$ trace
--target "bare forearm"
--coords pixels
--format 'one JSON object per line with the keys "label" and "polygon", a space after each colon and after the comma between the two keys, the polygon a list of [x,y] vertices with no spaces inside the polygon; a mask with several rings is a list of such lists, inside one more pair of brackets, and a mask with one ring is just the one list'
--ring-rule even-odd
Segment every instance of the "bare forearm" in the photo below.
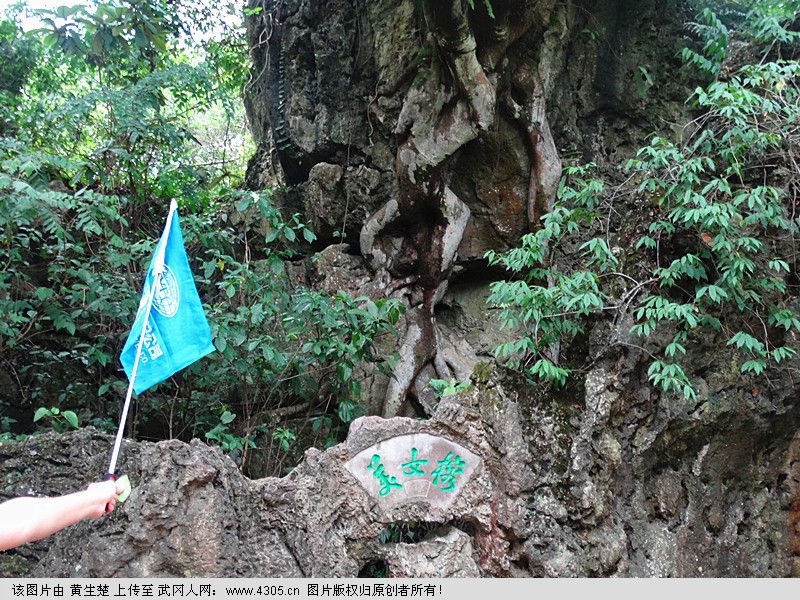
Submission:
{"label": "bare forearm", "polygon": [[85,499],[86,490],[64,496],[52,498],[19,497],[0,505],[0,545],[3,549],[43,538],[88,516],[88,510]]}
{"label": "bare forearm", "polygon": [[85,490],[57,497],[40,498],[30,497],[19,497],[0,504],[0,551],[22,544],[41,539],[86,518],[97,518],[104,514],[107,505],[113,508],[116,498],[116,489],[113,481],[92,484]]}

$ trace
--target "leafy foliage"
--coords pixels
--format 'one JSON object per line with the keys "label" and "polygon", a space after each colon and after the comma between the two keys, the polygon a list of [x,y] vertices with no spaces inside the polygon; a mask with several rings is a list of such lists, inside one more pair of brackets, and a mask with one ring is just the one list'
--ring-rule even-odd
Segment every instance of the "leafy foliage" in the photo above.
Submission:
{"label": "leafy foliage", "polygon": [[77,429],[79,426],[79,421],[75,411],[67,410],[62,411],[56,407],[41,407],[34,413],[33,421],[36,422],[44,418],[49,421],[50,427],[55,431],[62,432],[68,429]]}
{"label": "leafy foliage", "polygon": [[[800,62],[778,58],[744,66],[726,81],[717,80],[695,90],[691,98],[701,115],[687,130],[692,132],[679,143],[656,135],[624,166],[631,177],[610,195],[599,180],[588,179],[589,167],[567,167],[554,210],[544,217],[541,229],[523,238],[521,247],[500,256],[489,254],[489,261],[520,275],[520,280],[495,283],[490,302],[499,309],[503,324],[522,333],[518,338],[497,348],[500,356],[511,357],[533,377],[563,385],[570,370],[556,363],[560,343],[581,334],[587,319],[604,311],[632,311],[636,321],[631,331],[651,343],[656,332],[669,331],[670,341],[655,355],[647,373],[651,382],[665,392],[677,392],[692,401],[696,393],[681,363],[689,345],[706,331],[723,338],[724,345],[740,355],[740,372],[755,375],[796,355],[800,324],[797,301],[800,171],[796,159],[800,145]],[[642,255],[626,259],[626,271],[610,247],[610,201],[624,193],[635,194],[651,216],[634,246]],[[714,14],[705,10],[707,41],[700,56],[684,51],[685,60],[714,74],[723,60],[728,30]],[[756,28],[755,40],[779,45],[797,40],[796,34],[783,28],[786,23],[762,6],[749,11],[747,22]],[[588,237],[592,237],[574,253],[575,239]],[[642,278],[641,265],[649,265]]]}
{"label": "leafy foliage", "polygon": [[27,81],[28,74],[34,67],[37,57],[34,49],[25,43],[22,33],[14,21],[2,19],[0,23],[0,133],[11,124],[13,111],[17,104],[16,98]]}
{"label": "leafy foliage", "polygon": [[586,268],[563,270],[550,261],[551,250],[566,237],[578,233],[581,224],[591,223],[601,217],[598,208],[604,187],[600,181],[586,179],[589,167],[568,167],[559,189],[560,204],[543,217],[541,228],[523,237],[520,246],[502,255],[490,252],[486,255],[490,265],[500,265],[511,272],[521,274],[520,280],[493,282],[487,303],[500,309],[499,316],[503,327],[523,334],[497,347],[496,354],[513,367],[519,368],[535,379],[542,379],[562,385],[571,371],[555,361],[556,348],[562,339],[571,339],[584,331],[583,318],[604,308],[609,298],[600,288],[600,275],[612,272],[618,261],[605,238],[593,238],[581,246],[579,252],[586,261]]}
{"label": "leafy foliage", "polygon": [[716,75],[723,61],[729,38],[729,29],[713,10],[709,6],[702,9],[702,21],[689,23],[687,27],[692,33],[703,41],[702,50],[698,52],[687,47],[682,50],[682,57],[685,62],[693,65],[703,72],[712,76]]}
{"label": "leafy foliage", "polygon": [[428,383],[437,398],[442,398],[446,396],[458,394],[458,393],[471,387],[468,383],[459,382],[453,379],[449,381],[438,379],[431,379]]}
{"label": "leafy foliage", "polygon": [[[288,261],[295,255],[291,247],[299,238],[309,243],[315,236],[294,216],[286,223],[264,194],[237,192],[235,207],[248,221],[239,228],[229,228],[205,220],[205,213],[187,221],[198,234],[196,241],[204,250],[204,258],[196,272],[213,300],[207,311],[217,352],[210,356],[210,364],[195,374],[191,404],[203,408],[225,399],[227,409],[235,409],[243,418],[241,425],[244,436],[250,438],[256,425],[299,410],[307,413],[314,406],[324,415],[330,411],[335,418],[327,423],[331,428],[336,423],[347,424],[359,415],[360,383],[355,371],[362,362],[383,365],[383,359],[375,355],[374,344],[379,335],[395,333],[393,327],[402,313],[402,304],[394,300],[353,298],[342,292],[331,295],[298,285]],[[277,438],[285,447],[292,439],[284,430]],[[259,233],[250,227],[266,225]]]}
{"label": "leafy foliage", "polygon": [[[148,395],[139,405],[140,420],[163,420],[170,435],[205,435],[228,450],[253,448],[253,439],[269,415],[290,404],[310,409],[315,402],[324,415],[330,408],[338,423],[347,424],[359,414],[360,384],[354,370],[363,362],[383,362],[373,354],[376,337],[391,332],[403,309],[400,302],[351,297],[341,291],[333,296],[299,286],[287,268],[296,241],[313,241],[314,235],[295,216],[286,223],[265,194],[232,191],[201,213],[184,216],[184,233],[190,252],[202,257],[193,269],[208,304],[206,308],[218,352],[188,370],[189,382],[181,374],[153,391],[172,388],[170,404],[164,405],[162,394]],[[126,388],[115,360],[135,313],[144,265],[151,254],[157,237],[131,244],[122,236],[128,221],[120,214],[129,201],[84,190],[73,194],[36,188],[22,179],[38,165],[28,154],[23,159],[7,145],[0,190],[5,200],[0,207],[3,244],[0,248],[0,307],[8,317],[0,326],[0,357],[22,352],[28,357],[19,379],[29,375],[26,390],[32,399],[41,395],[55,363],[79,367],[80,374],[59,398],[71,402],[80,395],[113,396]],[[229,223],[227,208],[231,204],[249,217],[235,226]],[[242,415],[238,431],[231,429],[234,414]],[[284,432],[280,440],[284,446],[291,438]],[[51,158],[39,156],[46,165]]]}
{"label": "leafy foliage", "polygon": [[[3,83],[13,108],[0,114],[0,306],[0,358],[17,385],[14,408],[52,406],[32,416],[58,423],[60,418],[114,428],[117,402],[127,386],[117,358],[136,311],[143,272],[161,231],[166,206],[173,197],[179,201],[187,249],[219,351],[136,399],[137,425],[154,437],[203,437],[244,460],[262,437],[276,442],[285,452],[293,447],[297,436],[283,421],[288,414],[310,418],[333,439],[360,413],[360,383],[364,366],[383,363],[374,351],[376,340],[390,333],[402,310],[398,302],[317,292],[304,286],[295,250],[315,240],[296,215],[282,215],[271,205],[269,191],[259,194],[237,190],[242,180],[247,142],[232,133],[243,119],[240,99],[248,60],[241,27],[228,24],[225,38],[216,35],[222,21],[219,3],[116,0],[95,6],[64,6],[41,12],[42,29],[23,33],[11,15],[0,23]],[[31,428],[4,414],[6,407],[0,400],[3,434]],[[58,390],[52,381],[70,380]]]}
{"label": "leafy foliage", "polygon": [[[245,127],[239,96],[244,76],[220,76],[222,70],[231,69],[233,73],[246,73],[243,31],[231,31],[233,44],[209,39],[204,46],[186,45],[188,31],[204,33],[221,19],[207,9],[204,20],[181,9],[183,4],[159,2],[142,3],[119,0],[89,8],[78,5],[37,11],[43,27],[23,35],[23,47],[37,57],[17,98],[14,118],[19,140],[72,161],[71,165],[57,173],[59,181],[72,188],[85,186],[99,192],[124,193],[136,206],[181,193],[191,205],[201,205],[212,197],[221,183],[235,184],[242,174],[245,146],[234,136],[227,135],[223,147],[211,153],[199,144],[208,141],[195,123],[204,115],[213,113],[225,123],[225,133]],[[239,63],[234,60],[234,49],[240,50]]]}

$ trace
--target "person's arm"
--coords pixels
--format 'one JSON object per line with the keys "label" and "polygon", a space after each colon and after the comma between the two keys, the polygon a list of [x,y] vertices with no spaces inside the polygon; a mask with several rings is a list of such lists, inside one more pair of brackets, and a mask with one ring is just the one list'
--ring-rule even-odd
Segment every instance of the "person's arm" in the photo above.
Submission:
{"label": "person's arm", "polygon": [[119,493],[115,480],[91,483],[85,490],[61,496],[40,498],[32,497],[17,497],[0,504],[0,551],[15,547],[28,542],[39,540],[86,518],[98,518],[106,512],[107,504],[112,511]]}

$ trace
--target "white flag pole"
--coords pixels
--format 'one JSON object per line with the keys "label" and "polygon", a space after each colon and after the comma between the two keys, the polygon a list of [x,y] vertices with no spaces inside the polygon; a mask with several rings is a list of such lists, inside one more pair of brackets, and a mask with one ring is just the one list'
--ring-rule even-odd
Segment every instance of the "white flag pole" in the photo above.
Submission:
{"label": "white flag pole", "polygon": [[135,382],[150,314],[156,290],[164,270],[166,246],[169,236],[173,214],[177,209],[177,203],[172,200],[164,231],[161,238],[162,242],[154,259],[153,266],[153,283],[146,299],[144,318],[137,346],[136,354],[131,372],[125,400],[107,472],[105,479],[114,479],[114,475],[128,412]]}

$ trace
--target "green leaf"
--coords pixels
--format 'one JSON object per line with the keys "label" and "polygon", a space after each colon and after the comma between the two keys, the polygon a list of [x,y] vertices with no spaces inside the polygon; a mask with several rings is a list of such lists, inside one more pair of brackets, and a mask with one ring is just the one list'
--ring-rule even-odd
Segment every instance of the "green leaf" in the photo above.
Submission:
{"label": "green leaf", "polygon": [[251,198],[249,195],[245,195],[233,205],[238,212],[244,212],[250,207],[251,203]]}
{"label": "green leaf", "polygon": [[36,410],[32,421],[36,422],[45,416],[51,416],[51,411],[47,408],[41,407]]}
{"label": "green leaf", "polygon": [[53,320],[54,325],[57,330],[63,330],[67,331],[70,335],[74,335],[76,331],[76,326],[70,315],[64,312],[58,312]]}
{"label": "green leaf", "polygon": [[35,290],[34,294],[38,300],[42,301],[55,297],[55,292],[50,288],[40,287]]}
{"label": "green leaf", "polygon": [[769,262],[769,268],[776,271],[781,272],[779,271],[784,271],[788,273],[790,270],[789,264],[784,261],[776,258]]}
{"label": "green leaf", "polygon": [[730,346],[733,345],[741,349],[758,353],[763,352],[764,348],[763,343],[749,334],[742,331],[739,331],[732,336],[728,341],[726,345]]}
{"label": "green leaf", "polygon": [[547,359],[538,359],[530,369],[531,373],[539,377],[543,380],[552,382],[559,386],[564,384],[569,374],[568,370],[557,366]]}
{"label": "green leaf", "polygon": [[341,401],[337,408],[337,414],[340,420],[344,423],[348,423],[352,422],[355,416],[355,406],[352,402],[348,401]]}
{"label": "green leaf", "polygon": [[714,285],[708,285],[698,289],[696,295],[696,299],[700,300],[704,295],[708,295],[709,299],[714,302],[718,303],[729,298],[729,294],[721,287]]}
{"label": "green leaf", "polygon": [[765,361],[756,359],[752,359],[747,361],[741,366],[740,370],[742,373],[753,372],[757,375],[762,373],[766,367]]}
{"label": "green leaf", "polygon": [[352,368],[349,364],[343,363],[339,363],[336,368],[338,381],[343,382],[347,382],[352,375]]}
{"label": "green leaf", "polygon": [[666,348],[664,352],[666,356],[673,358],[679,353],[685,355],[686,351],[682,345],[675,341],[672,341]]}
{"label": "green leaf", "polygon": [[773,349],[772,354],[774,361],[778,363],[785,359],[796,355],[798,351],[788,347],[784,346]]}
{"label": "green leaf", "polygon": [[637,243],[635,247],[637,250],[643,246],[649,249],[653,249],[657,247],[657,244],[655,240],[648,236],[642,236]]}
{"label": "green leaf", "polygon": [[79,428],[79,422],[76,413],[70,410],[62,411],[62,415],[69,425],[75,429]]}

